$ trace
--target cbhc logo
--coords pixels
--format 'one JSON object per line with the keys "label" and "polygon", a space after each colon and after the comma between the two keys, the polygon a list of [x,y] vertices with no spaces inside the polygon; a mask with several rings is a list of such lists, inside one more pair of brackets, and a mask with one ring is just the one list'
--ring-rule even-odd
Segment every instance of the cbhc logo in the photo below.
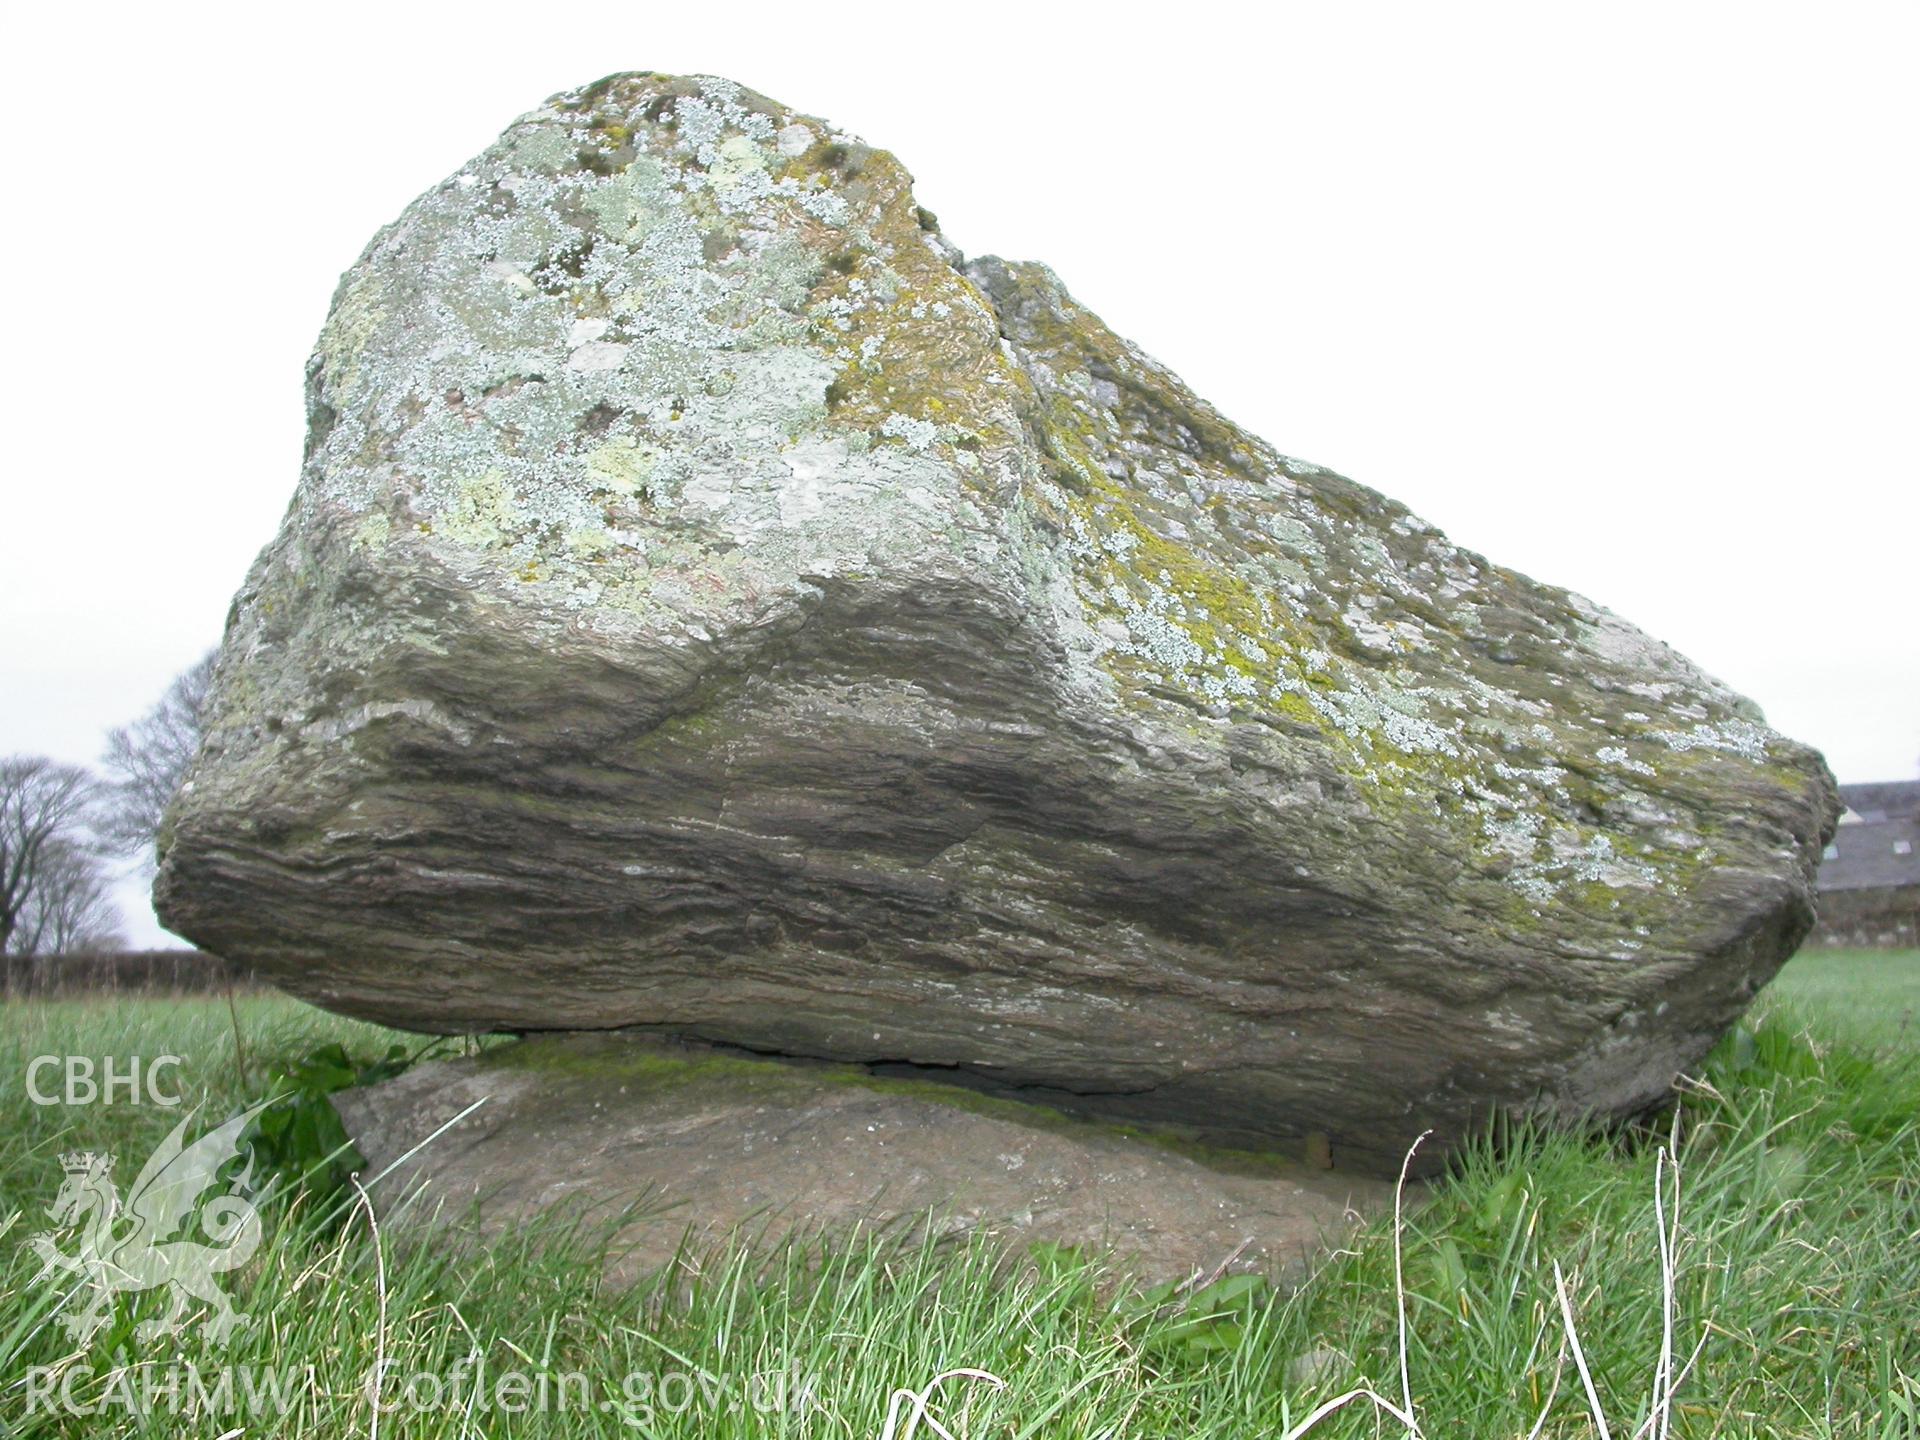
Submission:
{"label": "cbhc logo", "polygon": [[[165,1093],[159,1084],[162,1071],[182,1065],[181,1057],[166,1054],[144,1063],[139,1055],[131,1056],[123,1067],[118,1058],[109,1056],[98,1064],[89,1056],[40,1055],[30,1062],[27,1069],[26,1088],[28,1098],[36,1105],[81,1105],[148,1102],[159,1106],[176,1106],[182,1103],[179,1093]],[[60,1073],[54,1078],[64,1081],[57,1093],[49,1093],[41,1088],[41,1080],[50,1069]]]}

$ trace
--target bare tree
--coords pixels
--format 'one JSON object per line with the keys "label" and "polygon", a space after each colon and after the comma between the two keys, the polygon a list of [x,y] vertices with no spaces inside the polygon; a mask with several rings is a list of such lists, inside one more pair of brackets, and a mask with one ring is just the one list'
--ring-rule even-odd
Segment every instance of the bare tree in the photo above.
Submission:
{"label": "bare tree", "polygon": [[212,650],[174,679],[159,701],[140,719],[109,732],[103,763],[111,778],[99,830],[103,840],[119,854],[152,858],[153,847],[164,813],[198,752],[216,652]]}
{"label": "bare tree", "polygon": [[91,828],[98,787],[89,771],[36,756],[0,758],[0,954],[48,953],[107,942],[116,932],[106,875],[92,843]]}
{"label": "bare tree", "polygon": [[108,877],[97,855],[78,844],[58,839],[44,851],[34,886],[28,896],[13,936],[13,952],[24,955],[55,955],[90,950],[118,949],[125,943],[117,909],[112,898]]}

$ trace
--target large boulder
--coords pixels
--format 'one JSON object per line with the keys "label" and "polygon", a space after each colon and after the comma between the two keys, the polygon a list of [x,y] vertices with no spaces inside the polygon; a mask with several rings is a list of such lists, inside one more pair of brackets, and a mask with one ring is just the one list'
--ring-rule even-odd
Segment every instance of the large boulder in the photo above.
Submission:
{"label": "large boulder", "polygon": [[329,1008],[427,1032],[644,1027],[780,1053],[896,1065],[1254,1145],[1320,1132],[1346,1157],[1387,1169],[1422,1128],[1455,1138],[1496,1112],[1617,1116],[1656,1104],[1793,951],[1811,923],[1812,875],[1837,805],[1820,757],[1767,729],[1755,707],[1603,608],[1465,553],[1396,503],[1242,432],[1082,308],[1043,266],[965,259],[943,238],[892,155],[726,81],[636,73],[555,97],[385,228],[342,281],[310,368],[307,458],[289,514],[237,597],[214,683],[205,748],[167,823],[156,900],[169,928]]}

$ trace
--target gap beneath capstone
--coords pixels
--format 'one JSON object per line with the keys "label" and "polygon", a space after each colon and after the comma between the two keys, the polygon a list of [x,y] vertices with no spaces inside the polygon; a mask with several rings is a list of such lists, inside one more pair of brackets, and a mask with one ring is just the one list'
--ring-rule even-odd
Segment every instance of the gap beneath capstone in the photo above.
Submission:
{"label": "gap beneath capstone", "polygon": [[345,1126],[368,1163],[377,1206],[404,1233],[465,1234],[481,1240],[547,1217],[617,1225],[611,1273],[622,1281],[656,1273],[680,1255],[740,1242],[773,1254],[788,1238],[887,1233],[905,1241],[985,1235],[1017,1255],[1039,1242],[1112,1254],[1117,1272],[1148,1285],[1226,1271],[1296,1275],[1318,1251],[1392,1203],[1392,1184],[1250,1152],[1213,1151],[1165,1136],[1074,1118],[1048,1107],[859,1067],[752,1057],[631,1032],[542,1034],[465,1059],[425,1063],[386,1083],[334,1096]]}

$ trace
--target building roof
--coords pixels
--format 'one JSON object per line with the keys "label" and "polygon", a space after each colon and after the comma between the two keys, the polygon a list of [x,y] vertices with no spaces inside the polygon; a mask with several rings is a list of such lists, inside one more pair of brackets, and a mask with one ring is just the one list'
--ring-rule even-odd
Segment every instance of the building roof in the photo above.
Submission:
{"label": "building roof", "polygon": [[1842,784],[1839,789],[1845,807],[1864,822],[1887,819],[1920,819],[1920,780]]}
{"label": "building roof", "polygon": [[1818,889],[1827,891],[1912,887],[1920,888],[1920,817],[1868,819],[1863,816],[1858,822],[1839,826],[1818,874]]}

